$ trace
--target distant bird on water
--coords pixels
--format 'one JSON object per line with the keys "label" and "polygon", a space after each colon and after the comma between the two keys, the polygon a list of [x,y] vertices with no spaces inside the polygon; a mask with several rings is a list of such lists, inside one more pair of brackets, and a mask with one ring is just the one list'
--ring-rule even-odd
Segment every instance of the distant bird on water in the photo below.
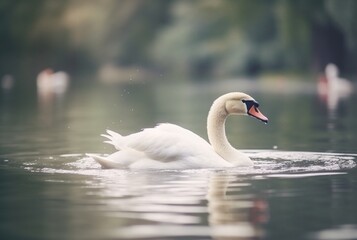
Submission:
{"label": "distant bird on water", "polygon": [[339,77],[339,70],[337,66],[333,63],[329,63],[325,69],[325,74],[319,77],[317,89],[318,89],[318,93],[321,99],[322,99],[326,102],[329,109],[336,109],[339,100],[347,98],[353,93],[353,84],[346,79]]}
{"label": "distant bird on water", "polygon": [[63,71],[53,72],[53,70],[49,68],[47,68],[39,73],[37,77],[37,89],[39,93],[43,93],[56,94],[60,95],[65,93],[66,92],[69,85],[69,75],[65,72]]}

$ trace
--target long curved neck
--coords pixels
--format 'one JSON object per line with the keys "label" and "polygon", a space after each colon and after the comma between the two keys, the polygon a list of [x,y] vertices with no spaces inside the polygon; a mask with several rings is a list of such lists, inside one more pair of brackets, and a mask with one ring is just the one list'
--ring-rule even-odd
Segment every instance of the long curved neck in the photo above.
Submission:
{"label": "long curved neck", "polygon": [[208,138],[214,150],[223,158],[227,160],[234,150],[236,151],[227,140],[225,129],[225,122],[228,114],[224,106],[225,102],[218,99],[212,105],[208,115],[207,122],[207,128]]}
{"label": "long curved neck", "polygon": [[225,123],[228,116],[229,115],[225,107],[225,101],[222,99],[217,99],[212,105],[208,115],[207,122],[207,128],[208,138],[211,145],[217,154],[227,161],[234,163],[238,165],[251,165],[252,163],[250,159],[244,154],[240,152],[232,146],[228,141],[225,130]]}

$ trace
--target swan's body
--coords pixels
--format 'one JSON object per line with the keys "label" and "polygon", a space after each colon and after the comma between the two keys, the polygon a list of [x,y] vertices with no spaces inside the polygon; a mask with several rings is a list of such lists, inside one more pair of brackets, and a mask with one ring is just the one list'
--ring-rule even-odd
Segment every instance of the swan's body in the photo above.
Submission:
{"label": "swan's body", "polygon": [[156,169],[176,169],[199,168],[219,168],[237,166],[248,166],[253,164],[250,158],[232,147],[227,140],[225,132],[225,121],[228,116],[232,114],[249,115],[253,116],[265,122],[269,120],[257,110],[258,104],[253,98],[246,94],[235,92],[226,94],[218,98],[213,104],[209,112],[207,120],[207,125],[208,137],[211,145],[204,139],[192,132],[179,126],[172,124],[161,124],[153,128],[147,128],[140,132],[125,136],[119,134],[109,130],[107,131],[108,135],[102,135],[109,139],[108,143],[113,145],[118,151],[106,157],[90,154],[86,154],[93,158],[104,168]]}

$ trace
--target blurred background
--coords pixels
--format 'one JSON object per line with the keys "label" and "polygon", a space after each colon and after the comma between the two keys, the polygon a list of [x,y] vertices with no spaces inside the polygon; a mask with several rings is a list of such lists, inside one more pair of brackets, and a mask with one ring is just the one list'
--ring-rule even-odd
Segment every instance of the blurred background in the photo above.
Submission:
{"label": "blurred background", "polygon": [[[14,0],[0,2],[0,35],[1,39],[0,52],[1,62],[0,71],[2,75],[11,74],[19,81],[19,85],[32,84],[24,78],[34,75],[48,67],[65,70],[72,74],[87,73],[95,75],[101,72],[121,72],[122,78],[133,69],[139,69],[151,74],[151,78],[158,79],[162,74],[179,75],[191,80],[221,79],[242,75],[255,76],[265,73],[314,73],[322,71],[328,63],[333,62],[346,74],[356,75],[357,42],[357,3],[352,0],[339,1],[335,0],[298,1],[286,0],[252,1],[247,0],[231,1],[208,0],[204,1],[161,0],[147,1],[134,0],[126,1],[107,0],[101,1],[66,0],[62,1],[48,0],[35,0],[30,2],[25,0]],[[114,80],[108,75],[105,80]],[[167,77],[165,80],[175,79]]]}
{"label": "blurred background", "polygon": [[[356,193],[357,93],[357,0],[194,0],[0,0],[0,239],[119,239],[123,229],[128,231],[126,239],[155,239],[156,234],[164,239],[191,239],[177,234],[193,234],[193,239],[210,238],[215,229],[228,238],[231,230],[238,236],[234,239],[307,239],[357,239]],[[206,117],[212,102],[220,95],[232,91],[246,92],[260,102],[260,109],[269,119],[268,125],[249,117],[229,117],[226,123],[227,135],[232,145],[250,154],[256,165],[248,170],[237,168],[221,171],[148,172],[104,171],[92,160],[85,157],[85,153],[109,154],[115,150],[99,135],[110,129],[126,135],[161,122],[170,122],[189,129],[206,139]]]}
{"label": "blurred background", "polygon": [[[205,137],[205,119],[211,102],[221,94],[230,91],[245,91],[261,102],[263,112],[272,120],[266,137],[274,133],[275,142],[270,144],[264,136],[260,140],[247,138],[239,144],[243,147],[262,147],[283,146],[287,149],[312,150],[310,143],[324,143],[317,150],[341,150],[352,151],[345,139],[346,133],[350,132],[349,144],[355,139],[354,131],[353,92],[357,71],[357,0],[298,0],[271,0],[261,1],[239,0],[206,0],[202,1],[164,0],[143,1],[139,0],[62,0],[5,0],[0,2],[0,76],[2,85],[0,111],[4,145],[8,142],[9,137],[24,126],[33,126],[22,130],[25,136],[32,136],[26,144],[35,139],[46,139],[46,143],[63,134],[56,142],[64,142],[78,138],[71,146],[84,146],[79,151],[94,147],[82,142],[89,137],[98,144],[99,134],[106,128],[128,133],[163,122],[172,122],[191,129]],[[239,120],[243,127],[230,129],[238,135],[246,134],[257,126]],[[328,88],[325,66],[333,62],[330,71],[338,83]],[[326,136],[326,129],[339,132]],[[318,136],[313,130],[320,131]],[[61,151],[71,152],[66,148]],[[39,147],[45,143],[40,141]],[[311,137],[311,142],[305,139]]]}

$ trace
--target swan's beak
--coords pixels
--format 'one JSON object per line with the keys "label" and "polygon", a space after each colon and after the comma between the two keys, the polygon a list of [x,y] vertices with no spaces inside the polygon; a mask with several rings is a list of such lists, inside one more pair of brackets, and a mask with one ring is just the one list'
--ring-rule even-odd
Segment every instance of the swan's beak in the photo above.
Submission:
{"label": "swan's beak", "polygon": [[264,122],[264,123],[268,123],[268,118],[261,113],[258,108],[259,107],[259,103],[254,100],[242,100],[243,103],[245,103],[247,111],[247,114],[256,118]]}
{"label": "swan's beak", "polygon": [[251,106],[249,110],[248,111],[248,115],[250,115],[264,122],[264,123],[268,123],[268,118],[262,114],[256,106]]}

